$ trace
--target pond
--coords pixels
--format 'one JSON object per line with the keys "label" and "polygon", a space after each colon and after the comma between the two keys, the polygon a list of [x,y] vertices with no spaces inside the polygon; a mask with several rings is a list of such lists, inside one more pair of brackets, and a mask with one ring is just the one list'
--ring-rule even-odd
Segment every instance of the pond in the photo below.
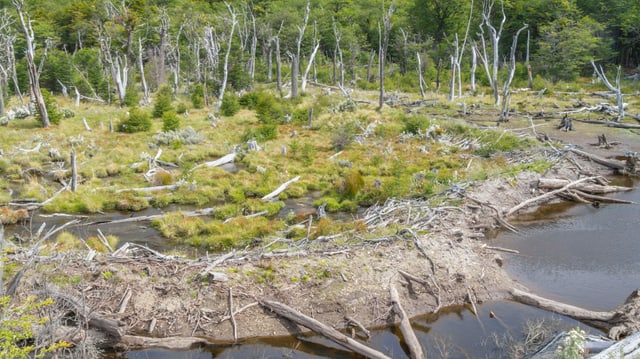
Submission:
{"label": "pond", "polygon": [[[517,224],[521,233],[502,233],[492,240],[493,245],[516,249],[521,253],[517,255],[506,255],[505,269],[516,279],[536,293],[558,300],[596,310],[610,310],[622,303],[630,292],[640,286],[640,261],[636,255],[640,250],[640,218],[637,204],[627,205],[602,205],[598,208],[592,206],[561,203],[542,207],[534,213],[523,218]],[[566,317],[516,303],[500,301],[478,305],[478,318],[466,307],[445,308],[437,315],[429,315],[413,318],[412,324],[429,358],[493,358],[506,357],[507,352],[502,339],[509,337],[520,339],[527,323],[544,319],[566,328],[580,326],[595,334],[598,332]],[[181,352],[157,350],[132,351],[124,354],[126,358],[136,359],[149,358],[159,359],[192,358],[357,358],[322,337],[310,336],[301,338],[258,338],[245,341],[237,345],[209,347]],[[399,340],[399,334],[396,328],[372,330],[371,346],[396,358],[407,358]],[[615,196],[640,203],[640,191],[635,190]],[[634,186],[633,181],[619,179],[619,185]],[[492,319],[488,313],[496,314]]]}

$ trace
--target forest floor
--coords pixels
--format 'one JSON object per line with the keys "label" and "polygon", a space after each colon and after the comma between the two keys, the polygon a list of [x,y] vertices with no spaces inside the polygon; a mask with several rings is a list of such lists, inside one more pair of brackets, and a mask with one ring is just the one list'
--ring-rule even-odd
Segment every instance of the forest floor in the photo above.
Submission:
{"label": "forest floor", "polygon": [[[306,330],[278,317],[259,305],[262,300],[279,301],[336,329],[346,328],[348,316],[368,328],[395,322],[390,310],[389,289],[391,285],[399,289],[402,305],[409,316],[430,313],[451,305],[473,305],[489,300],[509,298],[509,289],[520,287],[502,268],[501,248],[491,248],[491,238],[502,227],[498,216],[514,206],[540,194],[535,185],[540,177],[574,180],[580,176],[611,175],[611,170],[556,147],[567,143],[604,157],[620,156],[627,151],[640,151],[637,131],[574,122],[575,131],[566,132],[555,129],[560,119],[554,118],[537,124],[536,133],[544,132],[555,142],[556,154],[548,147],[534,148],[512,156],[537,156],[556,161],[546,173],[522,172],[513,176],[476,181],[465,187],[455,187],[431,200],[390,201],[368,211],[369,227],[397,226],[396,233],[377,239],[364,239],[358,244],[348,243],[335,236],[300,244],[298,250],[265,254],[259,250],[234,252],[214,267],[210,267],[212,260],[189,260],[143,251],[124,253],[119,256],[99,254],[90,261],[85,260],[86,253],[64,252],[36,261],[22,279],[18,292],[22,297],[38,291],[63,292],[80,300],[98,316],[118,320],[124,334],[119,347],[153,346],[182,347],[195,343],[233,342],[234,328],[229,317],[229,294],[233,295],[233,311],[243,310],[234,315],[238,338],[295,334]],[[514,118],[506,127],[532,133],[528,118]],[[602,132],[616,145],[610,150],[591,145]],[[468,121],[478,123],[487,117],[469,115]],[[418,278],[423,284],[407,279],[400,271]],[[419,236],[407,228],[427,228]],[[171,341],[148,339],[178,337]],[[13,259],[25,260],[19,252]],[[505,219],[516,222],[517,216]],[[85,333],[75,333],[80,339]]]}

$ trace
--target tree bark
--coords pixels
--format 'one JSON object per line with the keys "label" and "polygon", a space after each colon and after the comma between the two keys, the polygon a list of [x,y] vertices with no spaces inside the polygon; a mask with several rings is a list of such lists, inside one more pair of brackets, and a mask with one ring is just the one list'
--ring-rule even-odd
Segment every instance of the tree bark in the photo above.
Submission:
{"label": "tree bark", "polygon": [[290,320],[307,328],[333,341],[338,344],[355,352],[365,357],[375,359],[390,359],[390,357],[363,344],[314,319],[303,314],[281,303],[277,302],[263,300],[259,302],[261,306],[272,311],[278,315]]}
{"label": "tree bark", "polygon": [[410,352],[410,359],[424,359],[426,357],[418,340],[415,333],[412,328],[409,318],[401,305],[398,293],[395,287],[391,284],[390,289],[390,294],[393,310],[396,315],[400,317],[400,329]]}
{"label": "tree bark", "polygon": [[228,78],[228,69],[229,58],[231,50],[234,31],[237,24],[237,16],[231,5],[227,3],[226,5],[229,12],[231,16],[231,27],[230,32],[228,36],[227,50],[225,56],[223,71],[223,78],[220,91],[218,104],[216,110],[217,113],[221,108],[227,84]]}
{"label": "tree bark", "polygon": [[31,21],[28,14],[24,10],[24,0],[11,0],[16,9],[20,22],[25,41],[25,47],[27,66],[27,70],[29,77],[31,91],[35,101],[36,109],[39,115],[43,127],[46,128],[50,126],[50,121],[42,93],[40,88],[39,79],[39,73],[36,67],[35,62],[34,34],[31,25]]}

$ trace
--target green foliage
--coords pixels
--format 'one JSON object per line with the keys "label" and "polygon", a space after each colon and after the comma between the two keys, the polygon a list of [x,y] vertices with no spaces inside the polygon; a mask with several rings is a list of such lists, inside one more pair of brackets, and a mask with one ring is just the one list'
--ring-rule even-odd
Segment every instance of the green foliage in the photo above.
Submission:
{"label": "green foliage", "polygon": [[340,126],[334,130],[331,139],[333,148],[337,151],[343,150],[351,144],[354,140],[357,128],[356,124],[352,122],[349,122]]}
{"label": "green foliage", "polygon": [[241,138],[242,142],[246,142],[252,139],[254,139],[259,142],[263,142],[276,139],[278,135],[278,126],[275,124],[266,124],[258,127],[254,129],[247,129]]}
{"label": "green foliage", "polygon": [[344,181],[343,188],[344,193],[346,197],[352,199],[356,197],[356,196],[364,186],[364,180],[361,175],[357,170],[351,170],[344,175],[343,180]]}
{"label": "green foliage", "polygon": [[0,313],[2,313],[0,320],[0,358],[22,359],[33,358],[43,358],[49,353],[59,349],[72,346],[69,343],[62,341],[43,347],[37,347],[31,343],[35,334],[34,327],[44,325],[49,321],[48,317],[39,314],[45,309],[53,304],[53,299],[38,300],[35,296],[28,297],[19,304],[12,303],[10,296],[2,296],[0,299]]}
{"label": "green foliage", "polygon": [[126,106],[131,107],[136,107],[140,101],[141,97],[135,86],[133,84],[129,84],[131,85],[127,86],[125,96],[123,100],[123,104]]}
{"label": "green foliage", "polygon": [[152,126],[152,122],[149,114],[140,108],[135,107],[129,110],[129,118],[121,122],[118,126],[118,131],[128,133],[145,132],[150,130]]}
{"label": "green foliage", "polygon": [[163,125],[162,129],[166,132],[171,131],[177,131],[180,127],[180,120],[176,112],[172,111],[167,111],[163,113],[162,117]]}
{"label": "green foliage", "polygon": [[425,130],[429,127],[429,122],[426,118],[418,116],[410,116],[403,119],[404,125],[404,132],[416,135],[420,133],[425,133]]}
{"label": "green foliage", "polygon": [[567,336],[564,340],[563,344],[557,349],[556,354],[556,358],[561,359],[579,359],[584,358],[585,350],[583,346],[585,339],[585,333],[581,328],[576,328],[569,331]]}
{"label": "green foliage", "polygon": [[239,101],[240,105],[250,110],[254,110],[261,96],[266,96],[262,93],[258,92],[249,92],[245,94],[239,99]]}
{"label": "green foliage", "polygon": [[599,23],[588,17],[573,19],[569,17],[562,17],[546,25],[540,27],[541,39],[536,59],[542,68],[551,78],[555,83],[559,80],[574,80],[584,68],[588,68],[590,59],[603,57],[606,47],[606,41],[597,35],[602,32],[603,28]]}
{"label": "green foliage", "polygon": [[59,125],[62,118],[62,114],[58,109],[56,102],[53,99],[50,92],[46,89],[42,87],[42,95],[50,122],[55,125]]}
{"label": "green foliage", "polygon": [[240,109],[240,104],[237,97],[233,94],[227,94],[223,99],[220,110],[221,110],[222,115],[230,117],[235,115]]}
{"label": "green foliage", "polygon": [[285,114],[288,112],[288,107],[284,104],[274,98],[272,94],[266,93],[260,93],[256,103],[255,109],[258,119],[262,122],[268,124],[274,124],[281,123],[284,119]]}
{"label": "green foliage", "polygon": [[195,109],[200,109],[204,108],[205,103],[204,100],[204,86],[201,84],[197,84],[194,88],[192,93],[191,96],[191,100],[192,104]]}
{"label": "green foliage", "polygon": [[162,86],[158,91],[157,95],[156,100],[152,114],[154,118],[161,118],[164,113],[173,110],[172,105],[173,98],[173,94],[171,88],[167,86]]}

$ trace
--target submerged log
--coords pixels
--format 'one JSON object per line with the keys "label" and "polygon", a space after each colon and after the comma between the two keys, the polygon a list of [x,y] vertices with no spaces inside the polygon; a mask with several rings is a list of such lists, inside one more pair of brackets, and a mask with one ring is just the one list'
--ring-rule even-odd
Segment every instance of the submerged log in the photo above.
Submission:
{"label": "submerged log", "polygon": [[400,319],[400,329],[406,343],[409,348],[411,359],[422,359],[426,358],[414,331],[413,330],[408,316],[401,305],[398,293],[395,287],[391,284],[390,289],[390,294],[393,311]]}
{"label": "submerged log", "polygon": [[272,301],[263,300],[259,302],[261,306],[281,316],[307,328],[331,340],[340,345],[368,358],[379,359],[390,359],[390,357],[357,341],[322,323],[297,311],[296,310],[281,303]]}

